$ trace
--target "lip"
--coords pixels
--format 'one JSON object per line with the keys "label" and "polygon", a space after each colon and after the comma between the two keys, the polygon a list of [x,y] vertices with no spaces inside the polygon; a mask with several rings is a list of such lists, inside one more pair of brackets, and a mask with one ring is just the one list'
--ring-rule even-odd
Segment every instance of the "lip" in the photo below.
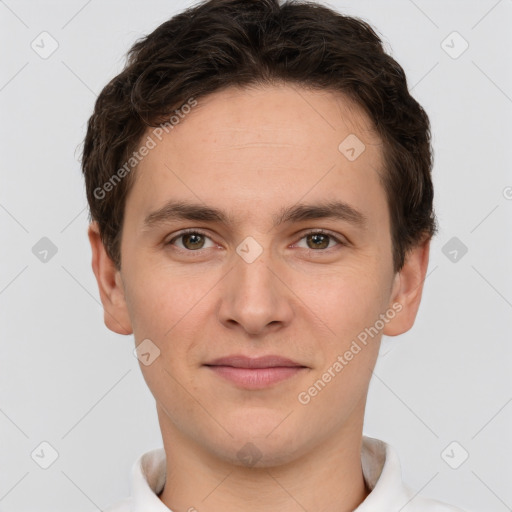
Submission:
{"label": "lip", "polygon": [[275,355],[271,355],[254,358],[241,355],[234,355],[213,360],[205,365],[218,376],[230,381],[240,387],[247,389],[263,389],[288,379],[308,368],[292,360]]}
{"label": "lip", "polygon": [[258,369],[278,367],[305,367],[298,362],[276,355],[269,355],[257,357],[250,357],[242,355],[233,355],[216,359],[206,364],[208,366],[228,366],[237,368],[254,369]]}

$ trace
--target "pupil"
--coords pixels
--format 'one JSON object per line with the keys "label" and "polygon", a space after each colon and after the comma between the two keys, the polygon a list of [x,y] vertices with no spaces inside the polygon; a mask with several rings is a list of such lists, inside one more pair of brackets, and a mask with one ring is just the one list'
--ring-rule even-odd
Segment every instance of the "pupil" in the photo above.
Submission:
{"label": "pupil", "polygon": [[187,248],[191,249],[195,249],[200,248],[204,245],[204,241],[202,235],[195,233],[191,233],[193,234],[185,234],[184,237],[184,244]]}
{"label": "pupil", "polygon": [[313,241],[314,248],[326,248],[329,244],[327,235],[319,234],[308,235],[308,239]]}

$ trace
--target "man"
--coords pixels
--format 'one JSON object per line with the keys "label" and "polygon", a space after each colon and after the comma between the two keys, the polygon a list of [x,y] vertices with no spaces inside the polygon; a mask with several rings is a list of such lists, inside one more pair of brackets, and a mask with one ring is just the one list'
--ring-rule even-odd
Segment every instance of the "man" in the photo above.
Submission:
{"label": "man", "polygon": [[398,458],[391,446],[361,434],[367,394],[382,335],[399,335],[411,329],[420,303],[431,238],[435,233],[429,117],[409,94],[403,70],[382,48],[381,42],[369,25],[316,4],[256,0],[209,0],[173,17],[131,48],[126,68],[102,90],[89,123],[84,147],[83,166],[92,221],[89,230],[94,266],[108,329],[134,337],[142,373],[156,401],[164,448],[145,453],[132,468],[132,495],[110,511],[337,511],[453,511],[458,509],[418,496],[401,481]]}

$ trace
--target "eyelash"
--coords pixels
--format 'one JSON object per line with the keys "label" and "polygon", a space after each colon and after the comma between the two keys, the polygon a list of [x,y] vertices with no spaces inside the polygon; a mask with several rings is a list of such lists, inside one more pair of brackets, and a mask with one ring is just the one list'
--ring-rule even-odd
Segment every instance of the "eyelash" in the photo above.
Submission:
{"label": "eyelash", "polygon": [[[305,238],[309,235],[316,234],[322,234],[327,236],[337,242],[338,245],[343,246],[347,246],[348,244],[330,232],[322,229],[317,229],[315,230],[311,230],[303,234],[299,240],[299,241]],[[177,240],[183,236],[189,234],[198,234],[210,239],[212,238],[206,233],[200,229],[189,228],[182,231],[167,242],[166,245],[173,245],[173,242]],[[317,253],[321,252],[325,252],[329,250],[334,249],[334,247],[323,249],[314,249],[306,248],[305,250]],[[193,250],[183,249],[179,246],[178,249],[191,253],[198,252],[202,250],[202,249]]]}

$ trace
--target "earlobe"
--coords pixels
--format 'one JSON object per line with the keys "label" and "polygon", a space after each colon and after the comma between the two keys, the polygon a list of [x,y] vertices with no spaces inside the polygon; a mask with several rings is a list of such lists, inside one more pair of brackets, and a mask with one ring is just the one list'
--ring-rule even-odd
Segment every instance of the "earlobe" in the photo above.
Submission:
{"label": "earlobe", "polygon": [[119,271],[112,260],[108,255],[101,239],[97,222],[93,221],[89,226],[88,231],[88,237],[91,245],[92,255],[92,268],[96,278],[104,311],[104,321],[107,328],[114,332],[127,335],[133,333],[124,295],[124,289]]}
{"label": "earlobe", "polygon": [[406,256],[404,265],[395,278],[389,307],[397,311],[396,316],[386,324],[382,334],[389,336],[394,336],[402,334],[411,329],[414,323],[419,307],[421,300],[424,282],[429,260],[430,238],[427,239],[409,250]]}

